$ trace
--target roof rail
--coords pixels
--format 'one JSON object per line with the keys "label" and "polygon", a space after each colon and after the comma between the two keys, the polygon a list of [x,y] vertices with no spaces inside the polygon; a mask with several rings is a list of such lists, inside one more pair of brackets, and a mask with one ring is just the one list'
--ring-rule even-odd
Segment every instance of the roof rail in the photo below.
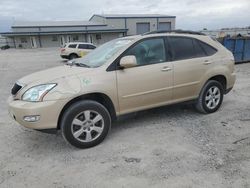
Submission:
{"label": "roof rail", "polygon": [[148,32],[141,35],[145,35],[153,34],[168,33],[173,33],[184,34],[188,34],[201,35],[205,35],[204,33],[192,31],[186,30],[155,30],[157,31]]}

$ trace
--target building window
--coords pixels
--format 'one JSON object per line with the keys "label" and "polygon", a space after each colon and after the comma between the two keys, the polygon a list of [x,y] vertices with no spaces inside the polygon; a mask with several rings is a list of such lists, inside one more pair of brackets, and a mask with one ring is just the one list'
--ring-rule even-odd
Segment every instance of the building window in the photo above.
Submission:
{"label": "building window", "polygon": [[73,37],[73,41],[78,41],[79,40],[79,36],[78,35],[74,35]]}
{"label": "building window", "polygon": [[52,36],[52,41],[58,41],[58,37],[55,35]]}
{"label": "building window", "polygon": [[96,34],[96,39],[99,40],[101,39],[101,34]]}
{"label": "building window", "polygon": [[21,43],[27,43],[27,41],[26,37],[21,37],[20,39]]}

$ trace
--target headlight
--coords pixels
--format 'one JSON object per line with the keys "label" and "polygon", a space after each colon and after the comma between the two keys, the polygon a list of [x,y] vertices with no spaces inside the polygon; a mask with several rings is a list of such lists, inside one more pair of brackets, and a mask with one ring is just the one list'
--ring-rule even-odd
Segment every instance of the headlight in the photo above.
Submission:
{"label": "headlight", "polygon": [[42,101],[43,97],[52,89],[57,85],[57,84],[52,83],[54,84],[46,84],[35,86],[29,89],[23,94],[22,99],[22,100],[26,101],[35,102]]}

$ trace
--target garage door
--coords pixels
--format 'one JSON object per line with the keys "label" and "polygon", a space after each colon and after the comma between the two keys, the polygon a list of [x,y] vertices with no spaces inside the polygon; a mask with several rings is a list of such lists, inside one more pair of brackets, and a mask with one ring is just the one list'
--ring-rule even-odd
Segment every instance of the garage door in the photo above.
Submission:
{"label": "garage door", "polygon": [[159,25],[158,30],[171,30],[171,23],[169,22],[160,22]]}
{"label": "garage door", "polygon": [[150,31],[150,23],[138,23],[136,24],[137,34],[142,34]]}

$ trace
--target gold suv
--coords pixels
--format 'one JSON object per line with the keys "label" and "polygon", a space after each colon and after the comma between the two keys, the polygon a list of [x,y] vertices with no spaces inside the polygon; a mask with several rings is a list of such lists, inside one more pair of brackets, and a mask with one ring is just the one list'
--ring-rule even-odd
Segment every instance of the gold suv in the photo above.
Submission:
{"label": "gold suv", "polygon": [[223,96],[231,90],[235,82],[234,59],[233,55],[217,41],[200,33],[184,31],[161,32],[160,31],[137,36],[133,36],[115,39],[99,47],[84,57],[77,59],[66,65],[49,69],[26,76],[17,81],[12,89],[12,94],[8,101],[10,115],[20,124],[29,128],[46,131],[56,129],[60,129],[65,140],[75,147],[84,148],[95,146],[104,140],[111,127],[111,122],[121,115],[147,109],[187,101],[193,101],[197,111],[204,113],[212,113],[218,110],[223,100]]}

